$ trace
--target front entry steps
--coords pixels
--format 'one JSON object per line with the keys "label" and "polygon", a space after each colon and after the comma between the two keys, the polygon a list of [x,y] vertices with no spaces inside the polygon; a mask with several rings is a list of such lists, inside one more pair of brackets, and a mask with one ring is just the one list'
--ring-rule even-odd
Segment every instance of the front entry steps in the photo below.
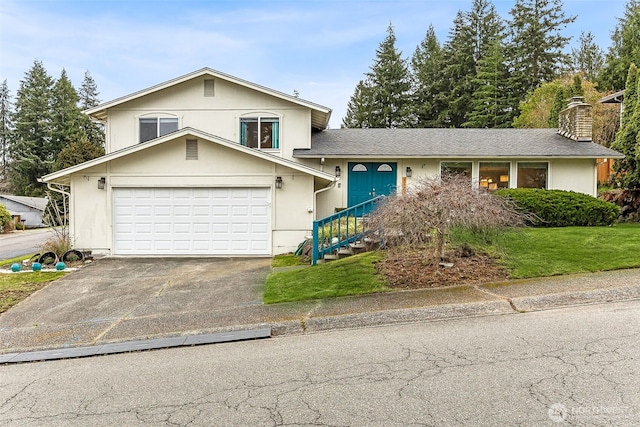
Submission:
{"label": "front entry steps", "polygon": [[371,250],[378,247],[379,245],[374,243],[371,239],[365,237],[364,242],[360,241],[349,243],[347,247],[342,247],[338,249],[332,254],[325,254],[323,258],[318,260],[317,263],[323,263],[344,258]]}
{"label": "front entry steps", "polygon": [[369,225],[368,216],[385,197],[379,196],[370,200],[337,212],[329,217],[313,221],[312,240],[312,266],[324,260],[335,259],[350,255],[366,247],[368,238],[372,235]]}

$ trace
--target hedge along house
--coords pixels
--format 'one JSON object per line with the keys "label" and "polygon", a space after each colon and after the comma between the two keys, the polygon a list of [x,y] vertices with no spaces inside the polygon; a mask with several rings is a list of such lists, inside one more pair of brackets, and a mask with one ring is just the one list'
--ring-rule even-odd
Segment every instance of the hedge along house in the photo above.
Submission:
{"label": "hedge along house", "polygon": [[[419,176],[436,175],[446,170],[468,173],[470,185],[494,188],[519,186],[566,189],[596,195],[595,169],[596,158],[621,156],[617,153],[592,142],[582,133],[582,122],[566,121],[570,131],[563,136],[550,129],[327,129],[332,109],[206,68],[98,106],[85,112],[106,126],[106,155],[41,178],[50,187],[70,195],[70,231],[74,247],[112,255],[177,255],[266,256],[293,251],[311,232],[313,220],[377,196],[398,191]],[[565,111],[571,116],[574,106]]]}

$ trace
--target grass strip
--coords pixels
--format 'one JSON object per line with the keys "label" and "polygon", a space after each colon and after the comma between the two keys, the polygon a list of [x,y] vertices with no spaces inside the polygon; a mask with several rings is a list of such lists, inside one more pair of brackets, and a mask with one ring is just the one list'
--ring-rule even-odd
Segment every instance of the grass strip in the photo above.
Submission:
{"label": "grass strip", "polygon": [[327,298],[342,296],[363,294],[387,291],[389,289],[382,279],[376,274],[375,263],[383,258],[383,254],[379,252],[368,252],[331,262],[299,269],[272,273],[267,279],[264,296],[264,302],[268,304],[274,303]]}

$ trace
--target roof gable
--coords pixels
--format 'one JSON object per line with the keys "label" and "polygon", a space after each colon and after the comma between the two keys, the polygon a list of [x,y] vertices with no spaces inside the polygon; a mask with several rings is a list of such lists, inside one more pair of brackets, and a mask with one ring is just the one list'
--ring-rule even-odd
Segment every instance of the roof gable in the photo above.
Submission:
{"label": "roof gable", "polygon": [[152,140],[119,150],[98,158],[43,176],[40,180],[41,182],[68,185],[71,175],[95,166],[133,154],[165,143],[179,138],[192,137],[208,141],[240,152],[248,155],[275,163],[313,176],[328,181],[334,181],[335,177],[332,175],[294,161],[288,160],[276,155],[256,149],[246,147],[235,142],[222,138],[191,128],[184,128],[177,131]]}
{"label": "roof gable", "polygon": [[323,129],[327,128],[332,110],[327,107],[256,84],[206,67],[201,69],[133,93],[101,104],[95,107],[85,110],[85,113],[98,120],[105,120],[109,109],[130,101],[161,91],[192,79],[204,76],[208,76],[217,79],[221,79],[240,86],[308,108],[311,110],[311,126],[316,129]]}

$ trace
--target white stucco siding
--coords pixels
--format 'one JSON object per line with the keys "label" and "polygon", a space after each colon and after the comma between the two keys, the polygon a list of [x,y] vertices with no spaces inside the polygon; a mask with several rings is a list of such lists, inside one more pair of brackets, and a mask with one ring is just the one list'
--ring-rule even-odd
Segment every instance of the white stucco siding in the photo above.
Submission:
{"label": "white stucco siding", "polygon": [[241,117],[262,115],[280,118],[280,150],[274,150],[290,160],[294,148],[310,148],[310,119],[311,113],[309,109],[223,80],[215,80],[215,97],[204,97],[204,77],[199,77],[119,105],[109,110],[107,133],[107,152],[111,152],[137,144],[139,140],[139,117],[177,117],[179,128],[189,127],[233,141],[239,141],[239,121]]}
{"label": "white stucco siding", "polygon": [[[145,188],[268,188],[271,199],[271,245],[269,254],[285,253],[295,249],[308,233],[312,225],[312,213],[307,211],[313,204],[313,177],[298,171],[207,141],[198,141],[198,160],[185,160],[186,148],[184,140],[174,140],[112,161],[100,166],[85,170],[72,176],[71,186],[73,211],[71,217],[71,231],[76,247],[94,250],[99,253],[113,254],[114,244],[114,189]],[[106,178],[106,189],[98,190],[97,181],[102,175]],[[275,178],[280,175],[283,180],[283,189],[275,189]]]}
{"label": "white stucco siding", "polygon": [[108,199],[109,191],[98,189],[98,180],[107,174],[106,164],[85,170],[72,176],[71,180],[70,221],[70,236],[73,247],[79,249],[90,249],[100,253],[108,253],[109,248],[107,234],[109,232],[108,221],[110,221],[110,215]]}
{"label": "white stucco siding", "polygon": [[593,196],[597,196],[597,185],[596,166],[595,159],[558,159],[550,162],[549,181],[548,189],[555,189],[579,192]]}
{"label": "white stucco siding", "polygon": [[[395,162],[398,168],[397,179],[397,190],[402,192],[403,179],[406,175],[406,168],[410,167],[412,171],[412,177],[405,179],[404,185],[409,188],[423,177],[434,177],[439,175],[442,162],[471,162],[473,182],[478,186],[480,163],[503,162],[510,163],[510,178],[509,185],[512,189],[517,187],[517,162],[548,162],[548,188],[579,192],[595,196],[597,192],[595,165],[595,159],[481,159],[422,159],[418,158],[374,159],[336,159],[326,158],[323,166],[325,171],[333,171],[336,166],[341,166],[342,176],[339,182],[333,189],[319,193],[317,197],[316,218],[322,218],[334,213],[336,208],[347,206],[349,184],[347,167],[349,162],[364,161],[381,162],[379,161]],[[305,159],[305,163],[311,166],[320,168],[319,159]]]}

